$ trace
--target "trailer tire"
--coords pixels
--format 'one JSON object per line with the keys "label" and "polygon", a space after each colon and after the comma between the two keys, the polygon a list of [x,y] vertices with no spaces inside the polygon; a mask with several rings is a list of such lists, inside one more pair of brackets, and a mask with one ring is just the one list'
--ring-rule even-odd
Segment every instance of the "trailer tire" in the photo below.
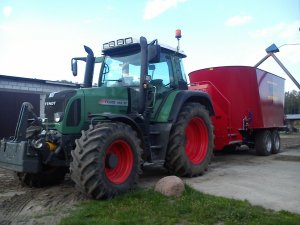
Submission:
{"label": "trailer tire", "polygon": [[42,172],[36,174],[32,173],[28,173],[18,172],[16,174],[17,178],[20,180],[21,184],[26,186],[38,188],[60,184],[63,181],[68,170],[66,167],[49,167],[45,166]]}
{"label": "trailer tire", "polygon": [[132,189],[136,186],[140,172],[141,160],[141,144],[136,132],[127,124],[118,122],[114,123],[100,123],[94,126],[92,126],[86,131],[82,131],[82,136],[76,140],[76,148],[71,152],[72,156],[72,161],[70,164],[70,171],[72,180],[76,183],[76,187],[82,192],[95,199],[111,198],[124,192]]}
{"label": "trailer tire", "polygon": [[208,112],[203,105],[196,103],[186,103],[182,108],[179,114],[176,122],[173,126],[171,130],[166,159],[165,166],[171,173],[180,176],[185,176],[189,177],[201,175],[207,168],[212,156],[213,150],[213,130],[211,120]]}
{"label": "trailer tire", "polygon": [[279,133],[277,130],[273,130],[271,133],[272,141],[272,148],[271,153],[274,154],[278,154],[280,151],[281,143]]}
{"label": "trailer tire", "polygon": [[257,132],[255,136],[255,146],[256,154],[260,156],[267,156],[271,154],[272,150],[273,143],[272,138],[271,132],[268,130],[263,130],[258,132]]}

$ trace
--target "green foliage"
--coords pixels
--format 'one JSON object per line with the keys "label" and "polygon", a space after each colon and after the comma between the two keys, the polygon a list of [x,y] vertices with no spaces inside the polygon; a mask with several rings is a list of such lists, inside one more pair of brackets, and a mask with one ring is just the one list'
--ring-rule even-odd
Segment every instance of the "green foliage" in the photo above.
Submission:
{"label": "green foliage", "polygon": [[300,92],[293,90],[293,91],[285,93],[285,100],[284,113],[287,114],[300,114]]}
{"label": "green foliage", "polygon": [[88,201],[83,203],[79,206],[66,218],[61,221],[60,225],[72,225],[105,224],[109,225],[118,224],[126,225],[143,224],[156,224],[167,225],[180,224],[184,225],[195,224],[220,224],[224,225],[247,224],[258,224],[269,225],[274,224],[287,225],[300,225],[300,215],[290,213],[284,211],[276,212],[256,206],[252,206],[246,201],[242,201],[213,196],[198,192],[187,186],[182,197],[176,198],[172,198],[166,197],[150,189],[144,190],[138,190],[134,192],[126,194],[110,200],[96,201]]}

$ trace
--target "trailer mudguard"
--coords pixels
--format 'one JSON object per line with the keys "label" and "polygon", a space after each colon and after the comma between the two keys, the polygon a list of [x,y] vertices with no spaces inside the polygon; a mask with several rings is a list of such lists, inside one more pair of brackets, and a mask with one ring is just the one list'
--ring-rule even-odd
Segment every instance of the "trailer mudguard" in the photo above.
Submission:
{"label": "trailer mudguard", "polygon": [[214,111],[212,103],[210,97],[206,92],[197,91],[185,90],[181,90],[183,91],[179,91],[174,100],[168,120],[171,122],[175,122],[180,111],[184,103],[189,102],[197,102],[205,106],[208,111],[210,116],[212,116],[215,114]]}

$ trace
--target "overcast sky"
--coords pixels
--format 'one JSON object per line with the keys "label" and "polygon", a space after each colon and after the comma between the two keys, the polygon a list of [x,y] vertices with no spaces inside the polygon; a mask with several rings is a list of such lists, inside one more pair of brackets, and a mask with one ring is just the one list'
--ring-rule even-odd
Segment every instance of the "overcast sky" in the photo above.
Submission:
{"label": "overcast sky", "polygon": [[[96,55],[101,55],[102,44],[109,41],[131,36],[138,38],[143,35],[150,41],[157,38],[159,42],[176,47],[177,42],[174,36],[176,28],[182,29],[181,49],[189,56],[184,60],[186,72],[208,67],[230,65],[241,65],[252,66],[265,56],[265,48],[274,43],[278,45],[300,43],[300,0],[203,0],[92,0],[88,1],[72,0],[0,0],[0,74],[7,75],[52,80],[66,80],[82,82],[82,76],[74,79],[70,70],[70,58],[78,56],[86,56],[82,45],[88,45],[93,49]],[[300,45],[289,45],[281,47],[277,56],[300,83]],[[286,90],[297,89],[275,62],[270,58],[261,68],[286,78]]]}

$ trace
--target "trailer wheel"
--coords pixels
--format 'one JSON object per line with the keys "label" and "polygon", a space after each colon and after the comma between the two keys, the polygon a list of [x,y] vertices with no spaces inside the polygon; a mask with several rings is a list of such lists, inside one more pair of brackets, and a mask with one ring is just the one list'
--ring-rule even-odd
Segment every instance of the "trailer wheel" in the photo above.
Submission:
{"label": "trailer wheel", "polygon": [[49,186],[60,184],[64,179],[65,175],[68,171],[69,170],[65,167],[46,167],[45,165],[42,172],[37,174],[29,173],[17,172],[16,174],[17,178],[21,181],[22,184],[26,186],[39,188]]}
{"label": "trailer wheel", "polygon": [[82,192],[95,199],[111,198],[123,192],[133,189],[136,185],[140,171],[141,161],[141,154],[140,141],[135,131],[130,126],[123,123],[101,123],[91,127],[86,131],[82,131],[82,136],[76,140],[76,146],[75,150],[71,152],[73,159],[70,165],[71,178],[76,183],[76,187]]}
{"label": "trailer wheel", "polygon": [[172,173],[181,176],[189,176],[187,177],[196,176],[202,174],[210,162],[213,150],[213,130],[211,120],[205,107],[198,103],[188,103],[183,106],[180,113],[179,112],[178,118],[171,131],[165,165],[168,170]]}
{"label": "trailer wheel", "polygon": [[272,146],[273,144],[271,132],[268,130],[264,130],[259,132],[258,132],[255,137],[255,144],[256,154],[262,156],[267,156],[271,154],[272,150]]}
{"label": "trailer wheel", "polygon": [[281,143],[279,133],[277,130],[273,130],[275,131],[272,131],[271,135],[272,137],[272,148],[271,152],[272,154],[276,154],[280,152]]}

